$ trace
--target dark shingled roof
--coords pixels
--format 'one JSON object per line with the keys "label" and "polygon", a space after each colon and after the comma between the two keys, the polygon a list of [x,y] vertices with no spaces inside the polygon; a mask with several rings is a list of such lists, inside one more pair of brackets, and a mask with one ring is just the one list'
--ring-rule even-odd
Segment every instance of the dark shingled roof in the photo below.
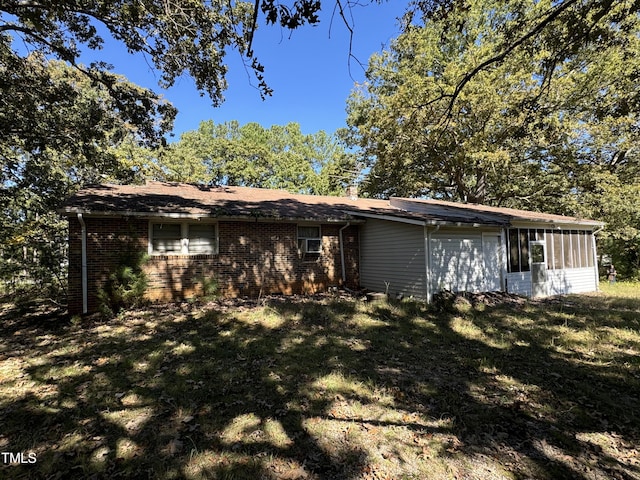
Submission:
{"label": "dark shingled roof", "polygon": [[116,214],[194,216],[229,217],[251,217],[280,219],[347,220],[352,217],[344,211],[354,209],[379,210],[389,214],[398,210],[389,206],[389,201],[364,199],[352,200],[346,197],[303,195],[294,194],[281,190],[228,186],[214,186],[210,187],[187,184],[149,182],[145,185],[102,185],[81,190],[66,202],[62,210],[65,214],[82,213],[96,215],[105,215]]}
{"label": "dark shingled roof", "polygon": [[463,224],[508,225],[515,221],[524,221],[601,226],[602,222],[518,210],[439,201],[393,198],[389,200],[292,194],[283,190],[228,186],[202,186],[187,184],[156,182],[149,182],[144,185],[116,185],[106,184],[83,189],[66,201],[60,212],[68,216],[78,214],[100,216],[125,215],[150,216],[245,218],[344,222],[358,217],[383,216],[408,221],[432,224]]}

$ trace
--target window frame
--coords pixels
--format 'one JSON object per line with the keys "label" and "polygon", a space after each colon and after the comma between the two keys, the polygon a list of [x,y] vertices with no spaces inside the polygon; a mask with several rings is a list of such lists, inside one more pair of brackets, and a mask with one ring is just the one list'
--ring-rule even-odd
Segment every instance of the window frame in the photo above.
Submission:
{"label": "window frame", "polygon": [[[149,225],[148,254],[154,256],[200,256],[205,255],[211,256],[219,254],[219,230],[217,221],[195,220],[178,220],[164,219],[162,220],[150,220]],[[154,247],[154,227],[157,225],[180,225],[180,251],[171,251],[167,252],[157,251]],[[213,234],[211,247],[211,251],[205,252],[201,251],[195,252],[189,250],[190,242],[190,225],[211,225],[213,228]]]}
{"label": "window frame", "polygon": [[[546,269],[547,264],[547,260],[546,243],[544,240],[534,240],[529,242],[530,267],[535,264],[544,264]],[[541,261],[539,258],[540,254],[542,259]]]}
{"label": "window frame", "polygon": [[531,269],[531,258],[530,254],[531,230],[527,228],[520,228],[518,230],[520,246],[519,245],[520,253],[520,272],[529,272]]}
{"label": "window frame", "polygon": [[[298,224],[296,228],[297,239],[296,243],[299,253],[305,256],[318,256],[322,254],[322,230],[321,225],[315,224]],[[318,236],[300,236],[300,228],[318,228]],[[318,241],[318,250],[309,250],[309,241]],[[301,245],[301,239],[303,242]]]}
{"label": "window frame", "polygon": [[544,240],[544,231],[528,228],[512,227],[507,229],[507,240],[508,244],[507,255],[507,273],[528,273],[531,269],[531,260],[530,245],[532,241],[540,235]]}
{"label": "window frame", "polygon": [[[559,228],[549,229],[538,229],[514,227],[508,229],[506,236],[508,242],[507,257],[508,273],[523,273],[529,271],[530,266],[523,264],[525,257],[525,252],[523,248],[523,242],[529,245],[526,254],[532,263],[531,246],[533,242],[540,242],[544,243],[547,270],[560,270],[593,268],[595,264],[593,245],[593,230],[585,229],[563,229]],[[528,230],[529,234],[527,243],[526,236],[521,233]]]}
{"label": "window frame", "polygon": [[520,272],[520,253],[519,240],[520,242],[519,229],[517,228],[509,228],[507,232],[507,237],[508,247],[507,251],[508,255],[508,273],[516,273]]}
{"label": "window frame", "polygon": [[[149,224],[149,253],[156,255],[176,255],[181,254],[184,248],[183,241],[183,232],[181,224],[177,222],[157,222]],[[174,228],[178,226],[178,236],[162,237],[163,240],[168,241],[168,240],[175,241],[178,247],[177,249],[168,251],[166,250],[162,251],[157,249],[155,244],[158,239],[158,236],[156,230],[156,226],[161,231],[165,226]]]}

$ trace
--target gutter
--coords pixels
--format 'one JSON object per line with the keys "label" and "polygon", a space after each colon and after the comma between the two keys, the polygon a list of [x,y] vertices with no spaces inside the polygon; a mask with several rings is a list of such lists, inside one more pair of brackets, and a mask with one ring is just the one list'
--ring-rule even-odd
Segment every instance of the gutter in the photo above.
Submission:
{"label": "gutter", "polygon": [[411,217],[408,211],[406,216],[395,216],[391,214],[383,214],[355,211],[353,211],[346,211],[344,212],[355,217],[371,218],[380,220],[384,220],[415,225],[422,226],[431,226],[440,228],[441,226],[464,227],[474,228],[483,227],[491,227],[502,228],[508,224],[502,223],[485,223],[471,222],[453,221],[426,219],[420,217],[419,212]]}
{"label": "gutter", "polygon": [[81,226],[81,272],[82,294],[82,314],[88,314],[88,289],[87,266],[87,231],[85,222],[82,213],[78,213],[77,216],[79,222]]}
{"label": "gutter", "polygon": [[298,223],[304,222],[313,223],[341,224],[347,221],[356,224],[364,223],[364,220],[333,217],[287,217],[244,215],[214,215],[206,213],[153,212],[143,212],[123,210],[121,211],[95,211],[75,209],[64,209],[59,211],[59,213],[66,216],[73,216],[81,213],[92,218],[123,218],[128,217],[146,219],[199,220],[206,219],[216,221],[236,221],[260,223],[271,223],[275,222]]}
{"label": "gutter", "polygon": [[339,229],[339,244],[340,248],[341,268],[343,287],[346,286],[346,271],[344,251],[343,232],[345,229],[351,225],[350,221],[345,225]]}

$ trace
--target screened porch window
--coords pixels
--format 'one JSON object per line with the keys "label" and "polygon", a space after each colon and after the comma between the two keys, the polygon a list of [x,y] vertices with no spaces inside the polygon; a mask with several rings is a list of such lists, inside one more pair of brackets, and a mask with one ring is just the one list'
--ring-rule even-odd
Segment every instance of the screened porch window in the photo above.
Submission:
{"label": "screened porch window", "polygon": [[524,272],[530,270],[529,260],[531,255],[534,262],[538,260],[536,252],[530,251],[530,241],[544,241],[546,245],[546,261],[547,269],[589,268],[594,266],[593,233],[588,230],[562,230],[518,229],[508,229],[508,237],[509,247],[508,252],[509,260],[508,264],[509,272]]}
{"label": "screened porch window", "polygon": [[[509,253],[508,272],[525,272],[530,270],[529,259],[529,247],[530,233],[528,229],[518,229],[514,228],[508,230]],[[536,231],[532,229],[532,237],[536,239]]]}
{"label": "screened porch window", "polygon": [[[523,272],[530,271],[529,258],[529,243],[530,239],[529,230],[521,229],[520,232],[520,271]],[[535,239],[535,230],[530,231]]]}

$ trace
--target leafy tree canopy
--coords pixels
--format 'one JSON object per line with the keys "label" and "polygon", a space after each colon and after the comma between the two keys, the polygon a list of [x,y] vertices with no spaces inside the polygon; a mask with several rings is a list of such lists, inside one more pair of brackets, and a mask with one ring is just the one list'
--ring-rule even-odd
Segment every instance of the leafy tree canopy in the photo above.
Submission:
{"label": "leafy tree canopy", "polygon": [[424,196],[540,210],[603,219],[609,223],[605,237],[624,243],[625,265],[638,265],[640,164],[638,112],[640,105],[636,86],[640,68],[636,53],[640,45],[640,21],[628,4],[618,3],[602,17],[592,19],[602,41],[586,42],[559,53],[558,46],[569,27],[558,20],[552,30],[542,30],[495,63],[485,63],[502,50],[515,18],[540,19],[556,4],[549,2],[496,2],[489,0],[466,2],[467,10],[452,9],[447,15],[407,29],[388,50],[371,57],[366,83],[354,92],[348,104],[352,141],[360,146],[371,171],[364,188],[373,196],[403,195]]}
{"label": "leafy tree canopy", "polygon": [[154,163],[143,162],[148,176],[160,180],[210,184],[222,184],[285,189],[293,192],[313,194],[342,194],[347,183],[354,179],[356,167],[353,156],[346,151],[338,138],[321,131],[314,134],[303,134],[298,123],[290,123],[284,126],[274,125],[267,129],[253,122],[242,126],[236,121],[216,124],[212,121],[201,122],[198,130],[184,133],[178,142],[165,149]]}
{"label": "leafy tree canopy", "polygon": [[106,40],[97,32],[105,32],[132,52],[142,53],[160,73],[160,86],[169,88],[180,75],[190,75],[201,93],[209,95],[216,106],[222,101],[226,74],[225,55],[232,49],[245,56],[248,68],[254,71],[263,96],[271,93],[262,75],[263,68],[252,53],[253,33],[257,27],[258,16],[263,15],[266,23],[292,29],[318,21],[319,0],[297,0],[290,6],[271,0],[258,2],[214,1],[163,1],[101,0],[97,1],[7,0],[0,3],[0,192],[1,227],[0,278],[13,278],[18,271],[23,277],[40,279],[44,284],[61,277],[64,264],[64,231],[55,211],[60,202],[75,189],[86,183],[109,180],[125,182],[150,173],[142,170],[152,166],[167,132],[171,130],[176,110],[153,91],[136,86],[114,73],[105,61],[84,65],[79,62],[85,49],[100,50]]}
{"label": "leafy tree canopy", "polygon": [[[25,278],[35,279],[44,284],[63,285],[65,223],[55,214],[60,202],[82,184],[108,180],[127,181],[132,178],[131,169],[123,167],[112,150],[113,145],[133,137],[138,131],[123,119],[106,88],[94,85],[89,78],[61,61],[46,61],[36,53],[14,63],[0,65],[0,77],[3,83],[2,107],[0,111],[0,243],[0,278],[14,278],[18,274]],[[137,92],[139,88],[118,77],[112,87],[122,91]],[[17,84],[18,78],[27,81],[28,88]]]}
{"label": "leafy tree canopy", "polygon": [[[450,107],[464,88],[475,76],[498,65],[521,52],[535,53],[536,45],[543,41],[548,54],[538,59],[538,68],[543,78],[549,82],[557,65],[572,57],[583,49],[595,45],[605,48],[623,43],[640,10],[640,3],[628,0],[570,0],[538,2],[511,0],[497,4],[498,12],[494,17],[495,21],[492,25],[496,36],[494,45],[470,63],[459,78],[454,88],[441,94],[441,98],[448,98]],[[405,28],[411,28],[412,24],[444,23],[452,31],[463,31],[467,23],[466,14],[474,10],[476,2],[472,0],[411,0],[404,19]],[[611,28],[612,24],[618,28]]]}
{"label": "leafy tree canopy", "polygon": [[[408,3],[404,22],[405,34],[393,49],[373,62],[369,82],[376,88],[350,104],[352,123],[366,154],[378,159],[372,177],[386,180],[370,182],[371,193],[384,194],[409,190],[440,192],[444,196],[508,204],[516,200],[532,207],[550,199],[557,210],[615,212],[623,226],[610,238],[636,239],[637,212],[632,208],[637,175],[637,122],[630,116],[637,112],[637,40],[637,15],[640,4],[625,0],[589,0],[485,2],[484,10],[476,0],[414,0]],[[226,54],[239,51],[256,77],[262,96],[271,94],[260,60],[253,53],[254,32],[260,22],[292,29],[318,22],[320,7],[333,8],[334,15],[347,23],[353,0],[335,0],[175,1],[100,0],[91,2],[6,0],[0,3],[0,199],[3,253],[1,268],[15,271],[27,266],[27,258],[57,258],[44,247],[61,231],[52,215],[57,203],[72,189],[85,182],[108,178],[129,181],[133,176],[185,175],[172,167],[172,149],[159,161],[158,147],[171,127],[176,110],[152,91],[138,87],[111,72],[105,61],[82,66],[79,59],[84,48],[99,50],[105,41],[97,32],[105,32],[133,52],[143,53],[160,73],[160,86],[169,87],[182,75],[191,75],[198,89],[219,105],[226,87]],[[307,163],[289,160],[265,167],[265,158],[275,155],[272,139],[268,148],[257,148],[256,165],[246,163],[247,140],[235,145],[218,144],[211,152],[226,148],[231,157],[206,172],[207,180],[273,186],[319,193],[337,190],[336,180],[354,163],[342,153],[324,155],[320,167],[312,155],[302,155]],[[417,85],[428,86],[422,93],[403,80],[412,60],[424,70],[412,72]],[[432,162],[419,165],[415,158],[433,158],[444,151],[452,171]],[[193,158],[185,138],[175,149],[177,155]],[[387,140],[376,142],[366,129],[387,132]],[[422,50],[426,44],[438,51],[439,58],[429,60]],[[388,107],[395,119],[388,122],[375,105]],[[406,178],[406,185],[393,185],[384,178]],[[402,151],[389,131],[406,140]],[[288,179],[275,186],[268,183],[271,178]],[[430,31],[431,38],[419,38],[419,31]],[[613,201],[603,204],[597,190]],[[393,163],[379,161],[398,153]],[[43,243],[34,254],[37,237]],[[386,90],[398,96],[379,96]],[[256,137],[266,135],[254,127]],[[426,118],[432,127],[420,126]]]}
{"label": "leafy tree canopy", "polygon": [[[173,85],[176,79],[185,74],[192,77],[198,89],[210,97],[216,106],[223,101],[223,93],[227,86],[225,58],[229,51],[239,52],[246,60],[246,65],[255,73],[262,95],[272,94],[263,76],[263,67],[253,52],[253,39],[260,17],[267,25],[274,24],[292,30],[307,24],[319,23],[320,0],[296,0],[290,4],[273,0],[239,1],[217,0],[198,0],[186,2],[174,0],[160,2],[124,0],[75,1],[70,0],[5,0],[0,5],[0,41],[5,55],[16,57],[25,49],[31,51],[36,50],[45,56],[59,59],[76,66],[94,81],[111,87],[114,76],[108,72],[108,63],[98,62],[82,68],[78,63],[83,49],[100,50],[106,40],[98,33],[106,30],[113,39],[124,44],[130,53],[143,53],[160,73],[160,85],[165,88]],[[350,1],[334,0],[334,5],[339,15],[346,23],[348,15],[344,11],[352,6]],[[131,98],[116,90],[110,91],[124,105],[130,105]]]}
{"label": "leafy tree canopy", "polygon": [[[77,67],[94,82],[104,85],[116,100],[122,114],[142,125],[137,125],[150,141],[157,141],[170,125],[172,117],[166,107],[162,113],[166,120],[163,125],[154,124],[155,107],[147,118],[140,116],[141,106],[149,108],[149,100],[158,100],[150,91],[135,91],[114,87],[116,81],[107,63],[99,61],[84,68],[77,63],[83,49],[99,50],[106,40],[97,33],[103,31],[126,46],[129,51],[143,53],[160,73],[160,86],[169,87],[183,74],[191,76],[200,91],[210,96],[215,106],[223,101],[227,70],[225,58],[229,51],[236,51],[244,56],[248,68],[255,73],[262,96],[271,94],[263,67],[253,51],[254,34],[260,22],[292,30],[307,24],[318,24],[321,7],[333,11],[332,18],[342,20],[353,33],[350,9],[359,2],[352,0],[300,0],[285,2],[274,0],[232,1],[223,0],[182,2],[174,0],[160,2],[123,0],[102,0],[90,2],[41,0],[35,1],[7,0],[0,3],[0,60],[7,65],[16,64],[25,51],[38,51],[47,58],[57,58]],[[542,75],[548,75],[555,66],[590,41],[605,46],[616,42],[626,33],[625,18],[637,14],[640,4],[624,0],[567,0],[556,2],[541,2],[532,12],[527,1],[511,0],[508,4],[508,14],[495,24],[499,34],[493,47],[461,71],[454,88],[443,95],[453,101],[470,80],[480,72],[500,63],[514,53],[531,48],[537,37],[546,37],[550,55],[540,60]],[[408,2],[403,24],[407,30],[415,23],[445,22],[452,31],[464,29],[466,12],[474,8],[471,0],[413,0]],[[605,19],[619,23],[619,30],[608,29]],[[371,0],[379,4],[386,0]]]}

